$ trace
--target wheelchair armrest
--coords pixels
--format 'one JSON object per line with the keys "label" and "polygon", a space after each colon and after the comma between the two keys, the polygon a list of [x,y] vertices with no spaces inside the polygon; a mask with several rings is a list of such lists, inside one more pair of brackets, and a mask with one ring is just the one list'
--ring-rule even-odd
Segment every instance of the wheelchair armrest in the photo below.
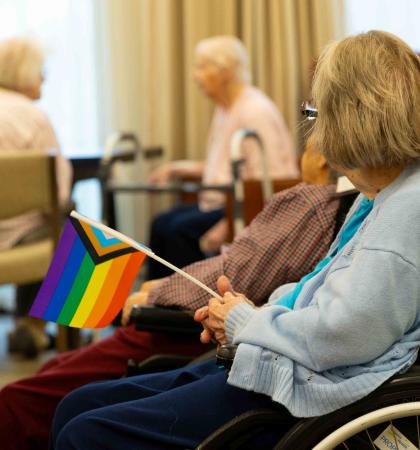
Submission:
{"label": "wheelchair armrest", "polygon": [[126,375],[129,376],[135,376],[144,374],[149,373],[153,373],[171,370],[179,368],[184,366],[194,360],[194,357],[178,355],[168,354],[158,354],[145,359],[144,361],[138,362],[132,359],[128,360],[127,372]]}
{"label": "wheelchair armrest", "polygon": [[135,328],[138,330],[168,333],[174,333],[178,335],[199,336],[202,331],[202,327],[200,323],[194,321],[192,311],[185,311],[151,305],[135,305],[131,311],[130,322],[135,324]]}
{"label": "wheelchair armrest", "polygon": [[238,346],[233,344],[225,344],[221,345],[217,348],[216,357],[216,364],[220,367],[224,368],[228,371],[230,371],[236,352]]}

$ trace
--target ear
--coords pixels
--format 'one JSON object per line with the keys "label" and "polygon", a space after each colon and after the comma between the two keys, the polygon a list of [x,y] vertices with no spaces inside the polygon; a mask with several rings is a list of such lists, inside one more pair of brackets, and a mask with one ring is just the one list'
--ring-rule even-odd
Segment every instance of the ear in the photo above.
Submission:
{"label": "ear", "polygon": [[220,70],[220,77],[226,82],[232,82],[235,78],[235,74],[233,68],[227,67],[222,67]]}
{"label": "ear", "polygon": [[322,156],[322,157],[318,163],[320,169],[325,170],[330,170],[330,168],[326,159]]}
{"label": "ear", "polygon": [[317,168],[321,170],[329,170],[329,166],[327,161],[325,157],[318,151],[316,153],[316,160],[317,158],[316,164]]}

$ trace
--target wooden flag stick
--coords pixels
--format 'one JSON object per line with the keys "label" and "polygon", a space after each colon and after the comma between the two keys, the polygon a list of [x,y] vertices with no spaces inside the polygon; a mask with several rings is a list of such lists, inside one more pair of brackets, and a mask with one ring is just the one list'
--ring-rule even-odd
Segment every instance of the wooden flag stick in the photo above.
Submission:
{"label": "wooden flag stick", "polygon": [[168,267],[206,291],[212,296],[221,300],[223,298],[214,291],[197,279],[169,262],[158,256],[149,248],[140,243],[137,242],[129,237],[100,223],[92,220],[74,211],[69,214],[76,219],[84,221],[97,228],[108,235],[112,236],[126,243],[141,252],[146,254],[157,261]]}

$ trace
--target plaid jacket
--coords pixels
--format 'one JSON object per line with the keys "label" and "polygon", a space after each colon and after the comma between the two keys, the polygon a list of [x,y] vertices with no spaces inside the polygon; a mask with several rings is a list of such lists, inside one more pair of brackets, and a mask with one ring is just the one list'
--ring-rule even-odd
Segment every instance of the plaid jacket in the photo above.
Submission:
{"label": "plaid jacket", "polygon": [[[223,274],[229,278],[235,291],[244,294],[257,305],[265,302],[271,293],[282,284],[297,281],[314,268],[316,264],[326,253],[332,241],[335,222],[339,201],[334,195],[335,185],[318,186],[301,183],[294,187],[276,194],[269,203],[247,228],[236,237],[232,244],[222,249],[222,253],[215,257],[189,265],[183,269],[216,291],[217,278]],[[209,299],[209,294],[180,275],[174,273],[160,285],[150,291],[148,302],[158,305],[177,307],[184,309],[196,309],[207,304]]]}

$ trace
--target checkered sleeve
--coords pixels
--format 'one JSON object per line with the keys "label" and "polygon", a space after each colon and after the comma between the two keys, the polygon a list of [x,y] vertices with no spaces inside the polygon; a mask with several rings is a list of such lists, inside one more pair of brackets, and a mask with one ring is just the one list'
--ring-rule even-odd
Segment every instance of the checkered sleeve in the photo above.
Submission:
{"label": "checkered sleeve", "polygon": [[[222,251],[221,255],[188,266],[184,269],[215,291],[217,278],[224,273],[230,280],[235,291],[242,293],[257,304],[264,303],[272,291],[284,283],[296,281],[313,269],[316,264],[326,253],[331,243],[339,200],[334,198],[335,186],[310,186],[302,183],[292,188],[274,195],[271,201],[243,232],[236,237],[232,244]],[[187,309],[195,309],[207,304],[210,296],[203,290],[178,274],[174,274],[166,279],[163,283],[150,291],[149,298],[150,303]]]}

